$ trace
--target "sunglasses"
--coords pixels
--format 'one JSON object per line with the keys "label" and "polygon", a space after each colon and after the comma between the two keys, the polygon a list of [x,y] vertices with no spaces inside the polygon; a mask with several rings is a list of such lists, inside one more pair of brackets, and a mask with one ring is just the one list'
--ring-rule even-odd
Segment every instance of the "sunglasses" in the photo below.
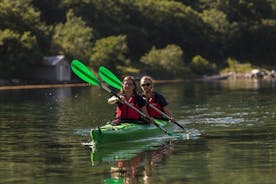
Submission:
{"label": "sunglasses", "polygon": [[148,87],[152,84],[150,83],[144,83],[146,84],[141,84],[142,87],[147,86]]}

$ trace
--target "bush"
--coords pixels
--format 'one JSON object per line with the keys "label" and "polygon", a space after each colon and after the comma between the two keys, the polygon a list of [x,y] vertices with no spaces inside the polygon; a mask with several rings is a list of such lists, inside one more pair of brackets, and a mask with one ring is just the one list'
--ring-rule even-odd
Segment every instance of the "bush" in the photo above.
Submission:
{"label": "bush", "polygon": [[224,73],[228,72],[243,73],[250,72],[253,68],[251,64],[249,63],[241,63],[235,59],[230,57],[226,59],[228,60],[227,61],[228,67],[223,70]]}
{"label": "bush", "polygon": [[216,65],[212,63],[211,63],[206,59],[199,55],[195,55],[197,56],[194,56],[190,65],[191,68],[194,73],[199,74],[209,74],[214,73],[216,69]]}
{"label": "bush", "polygon": [[130,60],[127,58],[128,54],[127,38],[126,35],[120,35],[116,36],[111,36],[97,40],[94,47],[92,49],[92,53],[90,65],[97,68],[102,65],[107,67],[107,66],[112,70],[118,69],[118,67],[123,66],[127,66],[130,64]]}
{"label": "bush", "polygon": [[[36,37],[29,32],[25,32],[21,34],[8,29],[0,30],[0,51],[1,55],[0,64],[0,77],[13,77],[24,78],[28,77],[27,74],[30,74],[32,70],[32,64],[34,64],[42,58],[42,54],[39,49]],[[32,57],[28,56],[32,55]]]}
{"label": "bush", "polygon": [[86,62],[90,58],[92,46],[91,41],[93,38],[93,29],[85,25],[87,24],[79,17],[76,17],[72,11],[70,9],[66,15],[66,21],[64,24],[62,23],[57,24],[54,29],[54,35],[53,33],[51,52],[54,54],[64,54],[70,59],[77,58],[81,60]]}
{"label": "bush", "polygon": [[[183,72],[186,71],[183,60],[183,52],[181,48],[179,46],[175,45],[168,45],[168,46],[162,49],[157,49],[154,47],[145,55],[141,57],[140,61],[146,65],[147,66],[145,70],[145,71],[150,73],[156,78],[162,78],[162,77],[166,78],[179,77],[183,78]],[[162,73],[162,76],[159,75]]]}

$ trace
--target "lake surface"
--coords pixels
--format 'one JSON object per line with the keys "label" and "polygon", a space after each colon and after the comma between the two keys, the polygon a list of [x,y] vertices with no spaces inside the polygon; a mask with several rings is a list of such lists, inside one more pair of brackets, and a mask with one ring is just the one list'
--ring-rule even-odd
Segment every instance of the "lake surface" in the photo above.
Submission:
{"label": "lake surface", "polygon": [[[158,84],[154,88],[166,96],[176,120],[185,127],[190,135],[189,139],[172,139],[165,136],[147,140],[138,140],[132,144],[131,151],[123,144],[114,145],[114,156],[104,157],[104,152],[98,152],[98,159],[89,148],[81,143],[89,143],[89,133],[90,129],[104,124],[113,117],[114,106],[106,104],[106,98],[110,96],[104,91],[96,87],[82,87],[42,89],[8,90],[0,90],[0,127],[1,131],[0,142],[0,183],[7,184],[47,184],[61,184],[76,183],[80,184],[121,183],[165,184],[170,183],[176,184],[215,183],[240,183],[247,184],[258,183],[273,184],[276,180],[276,81],[220,81],[216,82],[189,82]],[[174,131],[182,131],[177,126]]]}

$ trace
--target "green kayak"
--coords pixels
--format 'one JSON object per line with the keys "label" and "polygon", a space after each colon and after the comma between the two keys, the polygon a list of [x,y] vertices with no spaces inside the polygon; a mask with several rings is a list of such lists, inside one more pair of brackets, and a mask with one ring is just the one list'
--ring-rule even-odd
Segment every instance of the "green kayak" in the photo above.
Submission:
{"label": "green kayak", "polygon": [[[90,135],[91,139],[95,144],[99,144],[99,143],[103,144],[110,143],[140,139],[144,139],[148,137],[160,136],[165,135],[160,128],[153,124],[141,124],[129,122],[125,122],[118,125],[107,124],[103,126],[91,130]],[[159,126],[169,130],[173,127],[173,125],[170,121],[156,119],[155,121]]]}

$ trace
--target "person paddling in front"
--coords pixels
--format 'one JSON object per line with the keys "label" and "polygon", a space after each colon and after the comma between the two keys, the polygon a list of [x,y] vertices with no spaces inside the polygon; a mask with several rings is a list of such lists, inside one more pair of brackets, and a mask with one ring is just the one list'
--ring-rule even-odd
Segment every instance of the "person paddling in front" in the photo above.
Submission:
{"label": "person paddling in front", "polygon": [[171,113],[168,107],[168,103],[164,96],[162,94],[158,93],[153,90],[153,81],[151,77],[149,76],[143,76],[140,80],[140,86],[142,90],[142,94],[143,98],[147,101],[148,105],[148,112],[151,117],[160,119],[164,119],[164,118],[161,113],[166,113],[164,114],[168,116],[171,121],[175,121],[171,114]]}
{"label": "person paddling in front", "polygon": [[142,96],[137,94],[137,87],[134,78],[131,76],[127,76],[123,79],[123,83],[121,91],[119,93],[119,98],[115,96],[113,96],[107,100],[108,104],[117,104],[115,112],[115,117],[117,118],[110,123],[114,124],[118,124],[125,121],[129,121],[139,123],[146,123],[140,116],[139,112],[132,108],[128,105],[127,106],[127,102],[139,110],[147,117],[149,117],[149,115],[147,109],[146,102],[143,98]]}

